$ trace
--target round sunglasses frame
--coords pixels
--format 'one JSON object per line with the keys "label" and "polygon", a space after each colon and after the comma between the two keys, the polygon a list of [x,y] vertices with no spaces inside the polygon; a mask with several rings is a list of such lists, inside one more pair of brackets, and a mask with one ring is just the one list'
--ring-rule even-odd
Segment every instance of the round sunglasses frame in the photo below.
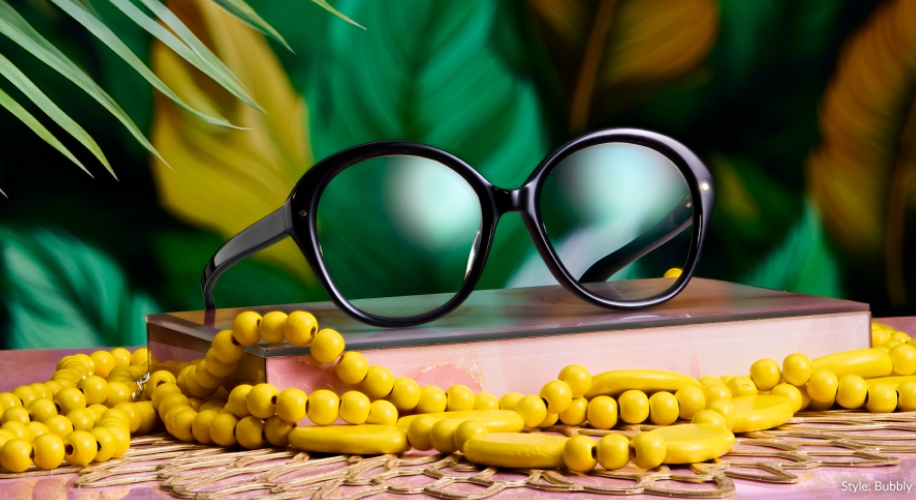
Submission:
{"label": "round sunglasses frame", "polygon": [[[289,236],[293,238],[331,300],[354,319],[378,327],[409,327],[431,322],[452,312],[470,295],[481,276],[491,248],[497,224],[502,216],[511,212],[519,212],[538,252],[552,274],[563,287],[587,303],[606,308],[635,309],[658,305],[676,296],[689,282],[700,256],[715,202],[713,182],[710,171],[696,155],[681,143],[669,137],[649,131],[628,128],[597,131],[571,141],[557,149],[540,163],[520,188],[505,189],[495,186],[472,167],[456,156],[435,147],[411,142],[388,141],[363,144],[333,154],[312,167],[297,183],[283,207],[227,242],[208,263],[201,279],[206,307],[215,308],[212,292],[218,276],[238,261]],[[480,201],[481,221],[477,252],[461,287],[453,297],[443,305],[422,314],[399,318],[370,314],[354,306],[337,288],[324,260],[318,235],[317,210],[322,193],[335,176],[350,166],[372,158],[396,155],[416,156],[435,161],[457,173],[471,186]],[[541,191],[548,176],[565,158],[587,147],[611,143],[626,143],[647,147],[665,156],[679,169],[689,187],[693,228],[686,262],[681,274],[665,292],[641,300],[621,300],[604,297],[589,290],[573,277],[562,263],[550,242],[541,217],[540,202]]]}

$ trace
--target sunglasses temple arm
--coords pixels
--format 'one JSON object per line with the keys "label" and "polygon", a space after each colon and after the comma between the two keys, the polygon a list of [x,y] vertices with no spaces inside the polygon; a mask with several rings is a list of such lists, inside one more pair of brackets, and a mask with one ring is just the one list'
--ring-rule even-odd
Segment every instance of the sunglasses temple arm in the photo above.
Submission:
{"label": "sunglasses temple arm", "polygon": [[659,247],[680,233],[692,224],[692,212],[690,200],[687,196],[668,214],[654,226],[634,240],[596,262],[579,278],[579,283],[604,282],[623,268]]}
{"label": "sunglasses temple arm", "polygon": [[284,239],[290,235],[292,223],[289,216],[289,210],[288,206],[283,206],[255,223],[227,241],[216,253],[208,263],[201,277],[201,285],[206,309],[215,309],[215,302],[213,296],[213,289],[220,276],[233,265],[247,257]]}

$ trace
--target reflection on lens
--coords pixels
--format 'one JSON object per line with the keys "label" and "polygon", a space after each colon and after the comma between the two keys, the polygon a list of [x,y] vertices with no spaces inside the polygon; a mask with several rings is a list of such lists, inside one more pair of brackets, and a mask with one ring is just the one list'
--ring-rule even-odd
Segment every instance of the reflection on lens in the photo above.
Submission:
{"label": "reflection on lens", "polygon": [[565,268],[588,289],[603,297],[621,300],[640,300],[663,293],[672,287],[676,280],[662,277],[669,268],[684,268],[690,246],[693,206],[690,199],[688,185],[677,167],[665,156],[647,147],[622,143],[611,143],[588,147],[565,158],[548,176],[541,192],[540,207],[549,240]]}
{"label": "reflection on lens", "polygon": [[[318,207],[318,239],[331,279],[342,294],[358,308],[373,315],[398,318],[422,314],[445,304],[461,287],[478,247],[478,236],[482,219],[479,199],[469,184],[451,169],[433,160],[409,156],[386,156],[367,160],[349,167],[335,177],[321,195]],[[383,301],[373,306],[360,299],[398,296],[438,294],[420,299]]]}

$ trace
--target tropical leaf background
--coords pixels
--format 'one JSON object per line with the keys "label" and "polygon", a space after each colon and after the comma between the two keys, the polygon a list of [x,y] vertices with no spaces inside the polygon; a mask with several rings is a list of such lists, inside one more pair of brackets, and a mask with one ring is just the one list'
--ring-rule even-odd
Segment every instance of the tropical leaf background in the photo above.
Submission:
{"label": "tropical leaf background", "polygon": [[[296,180],[317,161],[341,149],[373,140],[404,139],[440,146],[470,163],[498,186],[517,186],[549,151],[585,131],[618,126],[646,127],[678,138],[701,155],[715,174],[718,203],[699,276],[869,302],[875,315],[916,314],[916,222],[916,3],[909,0],[780,0],[765,2],[734,0],[254,0],[91,0],[6,0],[0,6],[0,128],[0,226],[0,348],[137,344],[142,342],[144,313],[202,308],[198,278],[208,258],[228,238],[282,204]],[[233,267],[216,287],[219,306],[238,306],[323,300],[326,296],[293,244],[287,241]],[[519,217],[502,220],[480,289],[524,283],[536,257]],[[355,207],[357,191],[345,191],[330,202],[353,234],[372,234]],[[362,255],[342,255],[356,280],[373,274]]]}

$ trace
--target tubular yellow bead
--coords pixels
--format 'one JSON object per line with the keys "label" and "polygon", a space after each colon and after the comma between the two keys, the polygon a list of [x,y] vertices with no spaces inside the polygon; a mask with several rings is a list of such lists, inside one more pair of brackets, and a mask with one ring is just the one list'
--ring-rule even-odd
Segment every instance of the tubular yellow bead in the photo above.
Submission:
{"label": "tubular yellow bead", "polygon": [[888,353],[893,362],[893,373],[897,375],[910,375],[916,372],[916,347],[909,344],[900,344],[890,349]]}
{"label": "tubular yellow bead", "polygon": [[645,469],[652,469],[659,466],[664,460],[666,453],[666,446],[663,439],[659,436],[651,432],[644,432],[635,436],[630,442],[630,446],[633,463],[638,467]]}
{"label": "tubular yellow bead", "polygon": [[211,348],[215,357],[220,361],[227,364],[235,363],[241,358],[244,353],[244,347],[236,342],[232,335],[232,330],[223,330],[215,335],[212,341]]}
{"label": "tubular yellow bead", "polygon": [[93,360],[94,366],[94,374],[107,379],[110,370],[116,366],[115,360],[112,354],[106,351],[96,351],[89,356]]}
{"label": "tubular yellow bead", "polygon": [[59,436],[49,433],[38,437],[32,442],[34,457],[34,463],[37,468],[44,470],[52,470],[60,466],[63,461],[65,456],[63,439]]}
{"label": "tubular yellow bead", "polygon": [[210,437],[215,444],[224,447],[230,447],[237,444],[237,440],[235,436],[235,430],[236,426],[239,421],[235,416],[230,413],[223,413],[216,416],[211,422],[209,428],[209,433]]}
{"label": "tubular yellow bead", "polygon": [[584,396],[590,390],[592,381],[589,371],[584,366],[574,364],[566,366],[562,369],[558,376],[558,380],[565,382],[570,388],[572,399]]}
{"label": "tubular yellow bead", "polygon": [[679,413],[679,417],[686,420],[691,420],[696,413],[705,408],[706,404],[706,398],[702,389],[694,386],[686,386],[676,391],[675,396],[678,403]]}
{"label": "tubular yellow bead", "polygon": [[495,395],[484,392],[476,394],[475,398],[473,410],[499,410],[499,399]]}
{"label": "tubular yellow bead", "polygon": [[104,404],[109,407],[113,407],[122,402],[129,402],[133,391],[126,385],[120,382],[108,382],[108,396]]}
{"label": "tubular yellow bead", "polygon": [[165,422],[165,417],[171,408],[178,405],[185,405],[190,406],[188,397],[180,393],[172,393],[162,399],[158,408],[158,413],[161,419]]}
{"label": "tubular yellow bead", "polygon": [[307,415],[310,421],[317,425],[331,425],[338,417],[338,410],[340,405],[340,401],[337,395],[332,391],[320,389],[314,392],[309,397],[307,411]]}
{"label": "tubular yellow bead", "polygon": [[517,392],[511,392],[505,394],[500,398],[499,405],[499,410],[506,410],[513,411],[519,400],[521,400],[525,395],[521,393]]}
{"label": "tubular yellow bead", "polygon": [[247,399],[248,393],[252,390],[252,386],[247,384],[240,384],[231,391],[225,409],[239,419],[245,418],[250,415],[247,404]]}
{"label": "tubular yellow bead", "polygon": [[366,421],[367,424],[388,425],[396,425],[398,418],[398,411],[393,404],[385,400],[377,400],[371,403],[368,417]]}
{"label": "tubular yellow bead", "polygon": [[833,372],[826,370],[819,370],[811,375],[807,384],[807,392],[813,401],[821,403],[825,403],[835,399],[838,386],[838,378]]}
{"label": "tubular yellow bead", "polygon": [[519,414],[522,418],[526,427],[535,427],[542,423],[547,416],[547,407],[540,396],[530,395],[520,399],[516,405],[514,411]]}
{"label": "tubular yellow bead", "polygon": [[306,417],[306,406],[308,398],[305,392],[297,388],[288,388],[279,393],[276,405],[276,412],[278,417],[289,423],[295,423],[300,421]]}
{"label": "tubular yellow bead", "polygon": [[22,407],[28,407],[29,404],[35,400],[41,398],[41,394],[36,391],[35,389],[29,386],[20,386],[13,391],[13,394],[20,399]]}
{"label": "tubular yellow bead", "polygon": [[716,399],[732,399],[731,391],[723,384],[714,384],[707,386],[703,389],[705,398],[707,402]]}
{"label": "tubular yellow bead", "polygon": [[32,445],[28,441],[21,439],[13,439],[6,442],[0,450],[0,465],[9,471],[15,473],[21,473],[28,469],[32,463],[31,457],[32,451]]}
{"label": "tubular yellow bead", "polygon": [[415,412],[422,414],[431,413],[438,413],[446,411],[447,401],[445,392],[439,387],[430,385],[421,387],[420,392],[420,398]]}
{"label": "tubular yellow bead", "polygon": [[428,415],[421,415],[411,421],[407,431],[408,441],[412,447],[420,451],[426,451],[432,449],[432,444],[430,440],[430,434],[433,427],[440,420],[436,418]]}
{"label": "tubular yellow bead", "polygon": [[44,434],[49,434],[49,429],[45,425],[39,422],[29,422],[25,424],[29,432],[30,439],[33,440],[38,437]]}
{"label": "tubular yellow bead", "polygon": [[718,399],[707,402],[707,409],[719,413],[725,420],[726,424],[725,426],[730,430],[734,427],[736,416],[736,412],[734,405],[730,399]]}
{"label": "tubular yellow bead", "polygon": [[77,430],[63,438],[65,453],[65,458],[68,463],[75,466],[83,466],[87,465],[94,460],[98,449],[98,445],[94,436],[87,431]]}
{"label": "tubular yellow bead", "polygon": [[196,441],[206,445],[213,444],[213,440],[210,436],[209,429],[212,422],[219,414],[216,410],[203,410],[196,414],[191,426],[191,432]]}
{"label": "tubular yellow bead", "polygon": [[259,333],[261,338],[265,340],[269,344],[277,344],[282,343],[285,339],[283,331],[284,326],[287,320],[287,313],[280,311],[272,311],[264,315],[261,320],[259,327]]}
{"label": "tubular yellow bead", "polygon": [[594,428],[603,430],[612,428],[616,425],[618,417],[618,402],[609,396],[598,396],[589,401],[587,408],[587,419],[590,426]]}
{"label": "tubular yellow bead", "polygon": [[709,409],[705,409],[696,413],[691,420],[691,423],[696,424],[710,424],[719,425],[727,428],[728,426],[726,419],[719,412]]}
{"label": "tubular yellow bead", "polygon": [[149,354],[147,348],[140,348],[133,352],[131,356],[131,360],[130,364],[133,366],[138,365],[142,365],[149,362]]}
{"label": "tubular yellow bead", "polygon": [[412,379],[405,377],[398,377],[394,381],[392,390],[387,399],[392,403],[399,412],[405,413],[414,410],[420,402],[420,386]]}
{"label": "tubular yellow bead", "polygon": [[256,345],[260,340],[261,336],[259,330],[261,319],[261,315],[253,311],[245,311],[236,316],[232,325],[232,334],[237,343],[246,346]]}
{"label": "tubular yellow bead", "polygon": [[370,406],[371,402],[367,396],[357,391],[348,391],[340,396],[340,406],[339,415],[340,419],[349,424],[361,424],[365,423],[369,415]]}
{"label": "tubular yellow bead", "polygon": [[113,348],[110,352],[114,359],[116,367],[123,366],[129,366],[131,362],[131,353],[127,349],[121,348]]}
{"label": "tubular yellow bead", "polygon": [[30,416],[30,420],[37,422],[43,422],[49,418],[58,414],[57,409],[54,402],[49,399],[38,399],[31,403],[28,408],[28,413]]}
{"label": "tubular yellow bead", "polygon": [[357,352],[346,352],[335,368],[335,373],[342,382],[353,385],[359,384],[366,378],[369,368],[368,363],[363,355]]}
{"label": "tubular yellow bead", "polygon": [[18,397],[13,394],[9,392],[0,393],[0,414],[7,409],[14,407],[21,407],[22,405],[21,401]]}
{"label": "tubular yellow bead", "polygon": [[488,434],[488,431],[485,425],[475,420],[466,420],[458,425],[458,426],[455,430],[453,438],[455,450],[463,451],[465,444],[471,439]]}
{"label": "tubular yellow bead", "polygon": [[540,392],[540,397],[546,401],[548,413],[558,414],[566,410],[571,403],[573,397],[571,389],[567,383],[561,380],[553,380],[544,385]]}
{"label": "tubular yellow bead", "polygon": [[311,355],[320,363],[327,364],[334,362],[341,354],[345,347],[345,342],[343,336],[335,330],[329,328],[325,328],[318,331],[310,346]]}
{"label": "tubular yellow bead", "polygon": [[285,421],[274,415],[265,421],[264,426],[264,439],[271,445],[277,447],[286,447],[289,443],[288,437],[291,430],[296,427],[296,424]]}
{"label": "tubular yellow bead", "polygon": [[752,379],[746,376],[735,376],[729,380],[729,381],[726,385],[733,397],[754,396],[758,395],[758,390]]}
{"label": "tubular yellow bead", "polygon": [[810,359],[803,354],[795,353],[788,356],[783,360],[782,374],[783,378],[789,383],[796,386],[800,386],[805,385],[812,374],[812,364]]}
{"label": "tubular yellow bead", "polygon": [[239,443],[242,447],[250,450],[264,448],[267,444],[264,434],[264,422],[259,418],[253,416],[249,416],[239,421],[236,430],[236,437]]}
{"label": "tubular yellow bead", "polygon": [[169,370],[157,370],[150,375],[150,377],[145,386],[149,390],[155,391],[156,388],[166,383],[177,384],[177,379]]}
{"label": "tubular yellow bead", "polygon": [[61,415],[56,415],[46,419],[43,423],[50,433],[62,438],[74,431],[73,426],[69,419]]}
{"label": "tubular yellow bead", "polygon": [[94,460],[98,462],[104,462],[109,460],[117,449],[117,439],[111,431],[103,427],[95,427],[88,432],[93,436],[97,443],[97,451]]}
{"label": "tubular yellow bead", "polygon": [[902,411],[916,411],[916,382],[910,381],[911,382],[906,382],[897,386],[897,395],[898,399],[897,404],[897,408]]}
{"label": "tubular yellow bead", "polygon": [[14,435],[15,438],[20,439],[30,440],[31,437],[28,428],[25,423],[18,421],[9,421],[0,425],[0,429],[4,430]]}
{"label": "tubular yellow bead", "polygon": [[651,422],[656,425],[669,425],[675,422],[679,415],[679,409],[677,397],[669,392],[661,391],[652,395],[648,400],[650,412],[649,413]]}
{"label": "tubular yellow bead", "polygon": [[568,439],[564,446],[562,457],[565,465],[567,469],[577,472],[587,472],[593,470],[597,463],[597,454],[596,443],[591,437],[583,435],[577,435]]}
{"label": "tubular yellow bead", "polygon": [[867,395],[866,407],[870,413],[889,413],[894,411],[897,406],[897,393],[894,387],[890,385],[878,385],[868,388]]}
{"label": "tubular yellow bead", "polygon": [[613,471],[625,467],[630,461],[629,441],[624,435],[613,433],[606,435],[599,440],[596,446],[597,450],[597,461],[604,469]]}
{"label": "tubular yellow bead", "polygon": [[648,398],[644,392],[636,390],[629,390],[621,394],[618,400],[621,421],[622,420],[627,423],[635,424],[644,422],[649,416],[649,403]]}
{"label": "tubular yellow bead", "polygon": [[475,399],[475,394],[471,389],[463,385],[457,384],[449,387],[446,391],[446,411],[452,412],[455,411],[468,411],[474,409]]}
{"label": "tubular yellow bead", "polygon": [[220,378],[227,377],[233,373],[237,368],[237,362],[230,362],[228,363],[221,360],[217,357],[213,349],[212,348],[207,351],[204,359],[207,372],[215,377]]}
{"label": "tubular yellow bead", "polygon": [[284,336],[289,343],[298,346],[304,346],[309,344],[317,334],[318,324],[314,316],[310,313],[302,311],[295,311],[289,314],[283,328]]}
{"label": "tubular yellow bead", "polygon": [[248,410],[251,415],[261,419],[266,419],[272,416],[276,413],[276,405],[278,400],[279,392],[277,388],[270,384],[263,383],[255,386],[249,391],[246,397],[246,403]]}
{"label": "tubular yellow bead", "polygon": [[864,404],[867,394],[867,384],[863,378],[854,374],[847,374],[839,379],[836,397],[836,403],[842,407],[848,409],[854,409],[859,408]]}
{"label": "tubular yellow bead", "polygon": [[587,420],[587,414],[588,402],[583,396],[572,400],[568,408],[563,412],[558,415],[561,422],[566,425],[581,425]]}
{"label": "tubular yellow bead", "polygon": [[5,411],[0,419],[0,423],[5,424],[8,422],[19,422],[24,424],[31,421],[30,415],[27,409],[22,407],[14,407]]}
{"label": "tubular yellow bead", "polygon": [[388,396],[392,392],[394,381],[394,377],[390,370],[382,366],[369,366],[365,379],[360,384],[360,390],[372,400],[380,399]]}
{"label": "tubular yellow bead", "polygon": [[773,388],[770,393],[771,395],[780,396],[791,401],[793,408],[793,412],[797,412],[801,410],[803,406],[803,398],[800,390],[795,386],[785,383],[781,383]]}

